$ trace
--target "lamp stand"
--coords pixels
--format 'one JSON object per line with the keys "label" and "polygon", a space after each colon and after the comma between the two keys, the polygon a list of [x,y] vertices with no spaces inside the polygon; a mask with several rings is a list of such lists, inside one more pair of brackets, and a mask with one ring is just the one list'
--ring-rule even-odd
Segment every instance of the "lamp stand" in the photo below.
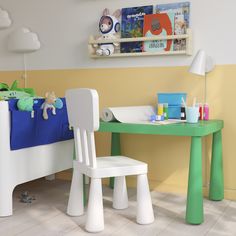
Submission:
{"label": "lamp stand", "polygon": [[26,60],[26,56],[24,52],[23,55],[23,61],[24,71],[22,75],[22,79],[24,80],[24,88],[28,87],[27,86],[27,73]]}
{"label": "lamp stand", "polygon": [[206,103],[207,97],[207,72],[204,77],[205,77],[204,80],[204,105]]}

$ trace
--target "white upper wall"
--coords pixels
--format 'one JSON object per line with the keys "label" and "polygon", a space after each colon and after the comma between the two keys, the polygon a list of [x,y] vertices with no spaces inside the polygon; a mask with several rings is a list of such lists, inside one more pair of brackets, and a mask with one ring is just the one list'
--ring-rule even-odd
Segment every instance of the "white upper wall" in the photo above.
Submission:
{"label": "white upper wall", "polygon": [[[34,32],[38,33],[42,46],[40,50],[34,53],[27,55],[27,65],[28,69],[59,69],[82,68],[119,67],[173,66],[188,65],[191,63],[192,57],[188,56],[161,56],[124,58],[90,59],[88,55],[87,44],[89,35],[93,35],[98,33],[98,22],[105,7],[109,8],[112,12],[118,8],[135,6],[162,3],[180,2],[180,0],[164,0],[156,1],[150,0],[146,1],[136,0],[137,1],[129,0],[124,1],[120,0],[107,1],[109,0],[49,0],[0,0],[0,7],[8,11],[13,21],[12,27],[4,30],[0,30],[0,70],[23,70],[23,64],[22,55],[7,52],[7,41],[9,33],[15,29],[24,26],[28,27]],[[193,31],[193,42],[194,54],[199,49],[205,49],[208,54],[212,56],[217,64],[236,64],[236,36],[235,23],[236,0],[230,0],[221,1],[211,0],[190,0],[191,6],[190,26]]]}

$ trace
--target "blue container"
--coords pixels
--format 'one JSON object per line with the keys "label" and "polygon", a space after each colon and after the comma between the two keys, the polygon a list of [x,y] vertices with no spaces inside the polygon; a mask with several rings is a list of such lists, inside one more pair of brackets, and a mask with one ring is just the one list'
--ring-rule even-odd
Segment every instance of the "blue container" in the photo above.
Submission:
{"label": "blue container", "polygon": [[168,115],[170,119],[180,119],[181,117],[181,110],[182,96],[185,102],[186,100],[187,94],[185,93],[157,93],[158,101],[158,103],[168,103]]}

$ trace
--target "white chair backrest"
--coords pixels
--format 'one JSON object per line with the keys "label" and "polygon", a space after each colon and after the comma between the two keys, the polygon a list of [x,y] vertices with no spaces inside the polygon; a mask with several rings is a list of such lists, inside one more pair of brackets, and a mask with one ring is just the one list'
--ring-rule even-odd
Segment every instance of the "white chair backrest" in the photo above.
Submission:
{"label": "white chair backrest", "polygon": [[92,89],[80,88],[82,89],[71,89],[66,91],[66,99],[67,111],[70,125],[73,127],[74,131],[75,146],[76,152],[76,157],[82,164],[96,168],[96,156],[94,136],[94,131],[98,130],[99,126],[99,101],[97,91]]}

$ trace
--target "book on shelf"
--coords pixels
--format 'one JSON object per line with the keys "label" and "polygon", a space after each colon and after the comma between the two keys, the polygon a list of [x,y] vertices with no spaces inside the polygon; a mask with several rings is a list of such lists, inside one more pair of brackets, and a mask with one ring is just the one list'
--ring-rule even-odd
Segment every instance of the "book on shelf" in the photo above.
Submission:
{"label": "book on shelf", "polygon": [[[148,37],[157,36],[157,35],[162,36],[173,35],[174,33],[174,13],[170,12],[171,13],[162,13],[147,15],[144,16],[144,20],[143,35],[144,37]],[[146,52],[170,51],[173,51],[173,40],[155,40],[151,41],[145,41],[143,44],[143,51]]]}
{"label": "book on shelf", "polygon": [[[152,14],[153,12],[153,8],[152,4],[147,6],[143,6],[126,8],[122,8],[121,15],[121,38],[127,38],[142,37],[143,35],[143,26],[144,16],[148,14]],[[121,53],[142,52],[142,46],[143,42],[126,42],[120,44],[120,51]]]}
{"label": "book on shelf", "polygon": [[[177,35],[186,34],[186,31],[188,27],[189,29],[190,19],[190,2],[180,2],[180,3],[160,4],[156,5],[155,10],[156,13],[174,13],[174,34]],[[186,50],[186,39],[174,39],[173,50],[175,51],[182,50]]]}

